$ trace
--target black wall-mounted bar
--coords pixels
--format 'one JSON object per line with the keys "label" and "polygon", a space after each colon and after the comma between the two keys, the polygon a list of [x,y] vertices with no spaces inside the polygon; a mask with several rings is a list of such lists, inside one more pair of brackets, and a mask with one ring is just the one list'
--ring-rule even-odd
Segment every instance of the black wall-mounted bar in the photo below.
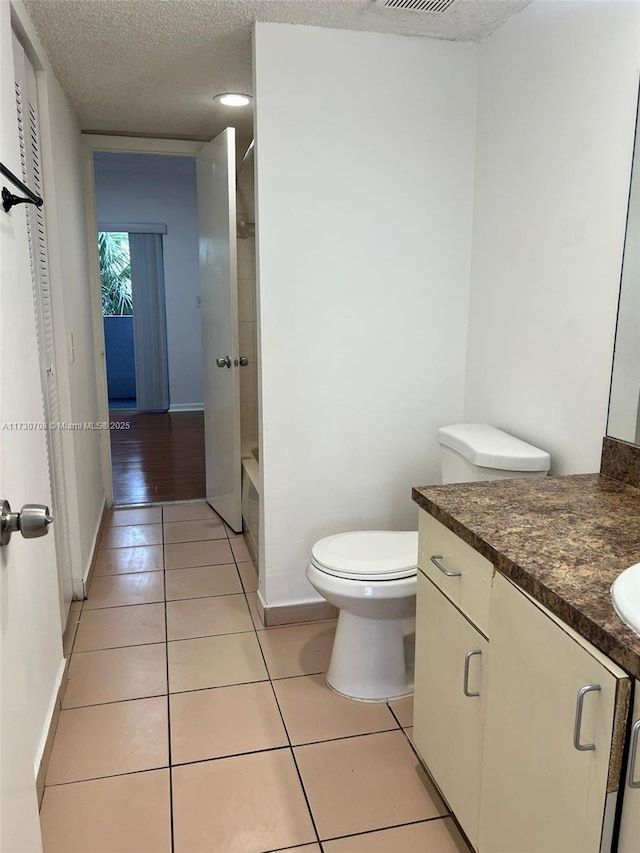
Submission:
{"label": "black wall-mounted bar", "polygon": [[2,187],[2,203],[6,213],[15,205],[22,203],[32,203],[39,208],[43,205],[43,199],[34,193],[3,164],[0,162],[0,173],[7,178],[27,196],[26,198],[19,197],[10,192],[6,187]]}

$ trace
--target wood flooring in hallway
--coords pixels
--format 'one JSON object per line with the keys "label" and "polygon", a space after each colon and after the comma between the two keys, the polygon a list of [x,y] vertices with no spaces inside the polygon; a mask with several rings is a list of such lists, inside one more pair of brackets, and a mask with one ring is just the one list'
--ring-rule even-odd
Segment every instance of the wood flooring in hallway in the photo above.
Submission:
{"label": "wood flooring in hallway", "polygon": [[110,431],[114,496],[115,506],[200,499],[205,496],[204,412],[156,413],[134,413],[112,410],[110,419],[112,427]]}

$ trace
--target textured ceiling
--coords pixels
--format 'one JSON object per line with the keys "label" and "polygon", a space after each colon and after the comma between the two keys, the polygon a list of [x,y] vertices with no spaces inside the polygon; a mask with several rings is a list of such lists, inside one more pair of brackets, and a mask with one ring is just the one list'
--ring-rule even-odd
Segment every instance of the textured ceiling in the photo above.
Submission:
{"label": "textured ceiling", "polygon": [[440,14],[385,9],[371,0],[24,0],[58,78],[84,130],[203,139],[209,139],[232,123],[242,137],[251,137],[251,108],[237,111],[214,104],[211,97],[223,91],[252,92],[251,31],[254,20],[300,24],[466,41],[483,39],[532,0],[457,0],[449,10]]}

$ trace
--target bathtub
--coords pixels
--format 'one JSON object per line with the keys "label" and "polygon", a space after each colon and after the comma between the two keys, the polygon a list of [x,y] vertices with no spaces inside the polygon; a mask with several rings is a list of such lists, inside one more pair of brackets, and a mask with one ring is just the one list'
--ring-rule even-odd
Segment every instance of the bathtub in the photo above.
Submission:
{"label": "bathtub", "polygon": [[254,561],[257,567],[257,562],[259,546],[259,473],[258,450],[256,445],[243,449],[241,464],[242,468],[241,475],[241,500],[243,524],[246,539]]}

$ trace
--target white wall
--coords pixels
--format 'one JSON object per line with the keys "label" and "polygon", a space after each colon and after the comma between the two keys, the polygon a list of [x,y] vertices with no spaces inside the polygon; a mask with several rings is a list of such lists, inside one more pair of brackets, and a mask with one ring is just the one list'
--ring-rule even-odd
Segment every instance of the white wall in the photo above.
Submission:
{"label": "white wall", "polygon": [[170,401],[171,408],[201,407],[203,402],[202,375],[201,319],[198,305],[199,287],[197,211],[195,159],[191,157],[167,157],[163,155],[119,154],[98,152],[95,156],[95,185],[98,222],[161,223],[167,225],[167,233],[163,237]]}
{"label": "white wall", "polygon": [[477,46],[364,33],[274,24],[256,24],[255,37],[259,357],[261,364],[261,447],[263,524],[261,594],[268,606],[317,599],[304,574],[310,546],[321,536],[354,528],[415,528],[417,510],[410,498],[411,485],[437,481],[436,428],[462,417],[471,231]]}
{"label": "white wall", "polygon": [[633,2],[557,2],[535,2],[511,19],[481,46],[478,109],[472,279],[464,420],[490,422],[551,452],[553,474],[598,471],[602,437],[605,432],[610,373],[634,129],[638,79],[639,5]]}

